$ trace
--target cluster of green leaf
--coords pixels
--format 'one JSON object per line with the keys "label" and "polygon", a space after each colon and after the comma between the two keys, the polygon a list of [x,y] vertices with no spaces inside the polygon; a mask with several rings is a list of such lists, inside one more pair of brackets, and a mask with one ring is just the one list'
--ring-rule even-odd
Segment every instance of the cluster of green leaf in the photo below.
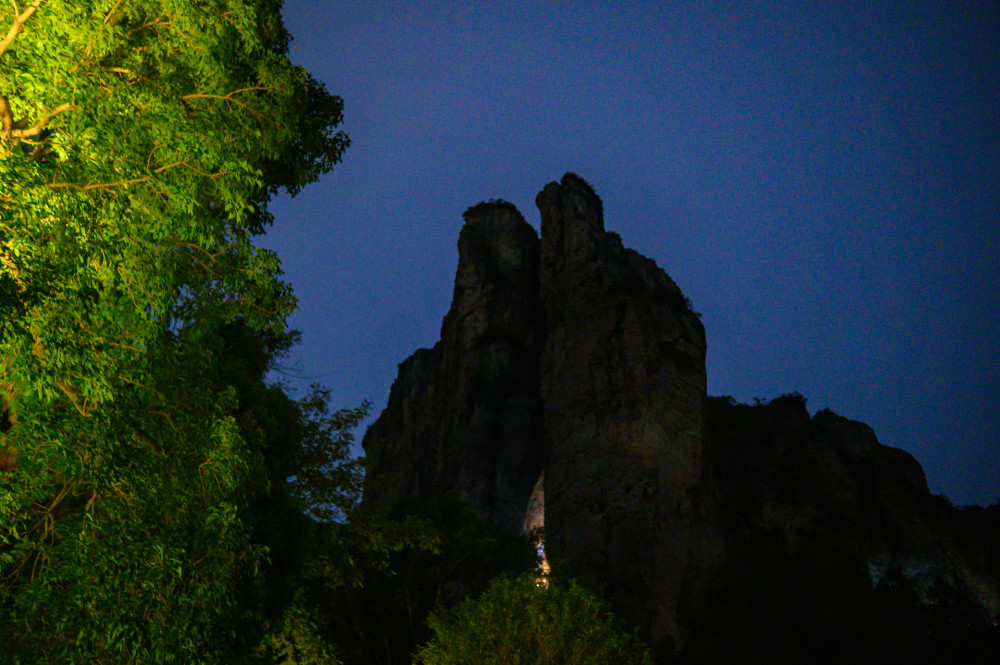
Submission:
{"label": "cluster of green leaf", "polygon": [[535,552],[528,537],[502,533],[481,519],[466,501],[450,493],[430,502],[396,501],[380,505],[366,504],[352,513],[349,522],[323,526],[314,554],[307,562],[299,600],[322,629],[321,633],[329,644],[335,645],[338,657],[349,665],[408,665],[416,648],[430,637],[426,621],[431,612],[453,606],[468,594],[480,593],[496,575],[529,571],[535,564]]}
{"label": "cluster of green leaf", "polygon": [[[0,660],[11,663],[238,662],[303,622],[281,614],[294,593],[294,571],[303,558],[308,524],[301,511],[345,510],[356,498],[358,464],[347,461],[350,430],[364,410],[326,413],[327,394],[320,390],[299,403],[262,379],[267,368],[293,340],[284,323],[296,301],[281,277],[278,258],[251,242],[270,220],[266,202],[281,186],[293,193],[337,162],[348,141],[335,127],[341,120],[341,101],[286,58],[288,36],[280,21],[280,0],[34,0],[0,6],[0,457]],[[305,498],[285,481],[289,475],[311,480],[314,490]],[[334,473],[333,487],[318,481]]]}
{"label": "cluster of green leaf", "polygon": [[636,637],[623,629],[598,598],[573,582],[539,586],[529,575],[517,577],[497,577],[479,598],[466,600],[454,609],[432,615],[429,622],[435,636],[417,653],[415,662],[424,665],[645,665],[652,665],[648,651]]}

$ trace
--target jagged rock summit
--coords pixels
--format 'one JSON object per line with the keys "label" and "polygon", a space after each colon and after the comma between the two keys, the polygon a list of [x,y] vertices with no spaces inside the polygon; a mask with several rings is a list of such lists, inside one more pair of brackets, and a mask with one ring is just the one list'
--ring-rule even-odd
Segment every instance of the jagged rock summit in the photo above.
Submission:
{"label": "jagged rock summit", "polygon": [[703,441],[706,390],[704,329],[675,283],[649,259],[624,248],[616,235],[605,232],[600,198],[583,179],[568,173],[560,183],[550,183],[536,198],[541,214],[541,240],[510,203],[481,204],[467,211],[459,240],[459,262],[452,304],[442,326],[441,342],[402,363],[386,409],[366,434],[363,443],[368,456],[365,500],[398,493],[426,499],[456,489],[486,518],[508,531],[524,527],[533,491],[544,494],[544,521],[549,555],[567,562],[570,573],[610,599],[615,610],[656,640],[677,640],[685,587],[707,576],[721,555],[720,542],[706,525],[712,518],[704,497],[707,478]]}
{"label": "jagged rock summit", "polygon": [[542,414],[537,369],[546,327],[538,287],[539,241],[535,231],[512,205],[499,202],[468,209],[459,240],[459,260],[452,305],[442,325],[441,340],[431,349],[421,349],[401,364],[385,410],[365,435],[363,443],[368,457],[364,494],[366,501],[397,494],[429,499],[454,489],[467,498],[481,515],[503,530],[522,529],[529,497],[543,467]]}
{"label": "jagged rock summit", "polygon": [[586,182],[569,174],[559,183],[548,184],[535,200],[541,214],[540,290],[546,321],[545,343],[539,366],[544,429],[546,544],[553,556],[566,558],[571,573],[608,598],[619,615],[644,629],[653,641],[678,638],[687,607],[684,589],[700,585],[721,554],[705,492],[707,473],[703,442],[706,388],[704,329],[674,281],[652,261],[623,247],[617,236],[605,232],[601,202]]}
{"label": "jagged rock summit", "polygon": [[848,570],[852,580],[876,581],[899,562],[946,577],[985,612],[1000,612],[996,557],[970,555],[950,538],[946,515],[928,491],[920,465],[906,453],[880,445],[869,428],[824,411],[810,417],[801,398],[791,396],[753,407],[706,396],[704,327],[675,282],[651,260],[623,246],[616,234],[605,231],[601,199],[581,177],[570,174],[546,186],[535,199],[541,214],[541,238],[510,203],[494,200],[468,209],[459,239],[459,261],[452,302],[435,347],[419,350],[401,364],[386,407],[362,440],[367,455],[364,502],[400,495],[429,500],[453,490],[462,494],[481,516],[505,531],[523,531],[544,523],[548,556],[564,565],[563,573],[578,579],[605,597],[619,616],[636,626],[660,654],[668,654],[699,633],[699,624],[756,557],[774,561],[805,556],[821,570]]}

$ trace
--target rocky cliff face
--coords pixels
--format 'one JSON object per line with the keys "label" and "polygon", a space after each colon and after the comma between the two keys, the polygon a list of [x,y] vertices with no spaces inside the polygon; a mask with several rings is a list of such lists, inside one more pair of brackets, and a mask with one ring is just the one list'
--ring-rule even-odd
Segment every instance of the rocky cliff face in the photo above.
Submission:
{"label": "rocky cliff face", "polygon": [[789,396],[753,407],[706,395],[704,329],[676,284],[654,262],[623,246],[616,234],[605,232],[601,200],[584,180],[570,174],[546,186],[536,199],[541,215],[541,239],[510,203],[482,203],[466,212],[453,300],[436,347],[420,350],[401,364],[386,408],[363,439],[368,457],[364,501],[399,495],[428,499],[455,489],[487,520],[507,531],[525,530],[544,521],[549,558],[608,599],[618,615],[633,624],[664,654],[699,632],[698,623],[724,598],[752,561],[806,561],[812,571],[848,570],[849,581],[873,585],[893,571],[905,568],[948,584],[987,612],[1000,612],[1000,587],[980,563],[997,559],[980,550],[974,558],[950,534],[951,511],[929,494],[921,467],[907,453],[880,445],[870,428],[825,411],[810,417],[800,396]]}
{"label": "rocky cliff face", "polygon": [[737,404],[729,398],[709,398],[705,444],[712,489],[724,543],[724,561],[705,590],[710,598],[686,644],[687,662],[737,662],[752,654],[762,662],[823,662],[836,652],[838,662],[994,662],[1000,646],[1000,632],[995,626],[1000,607],[1000,504],[989,509],[959,510],[929,492],[921,465],[905,451],[880,445],[870,427],[823,410],[810,417],[803,397],[793,394],[755,405]]}
{"label": "rocky cliff face", "polygon": [[947,556],[946,543],[941,537],[947,518],[938,511],[919,463],[905,451],[880,445],[870,427],[825,410],[810,418],[802,396],[788,395],[757,406],[739,405],[720,397],[710,400],[710,422],[707,443],[720,512],[726,516],[730,543],[755,530],[772,533],[792,555],[804,547],[812,547],[818,556],[829,559],[860,560],[908,556],[939,560]]}
{"label": "rocky cliff face", "polygon": [[497,204],[469,209],[459,240],[459,263],[451,308],[443,321],[441,341],[431,349],[421,349],[401,364],[385,411],[366,433],[363,443],[368,457],[364,492],[366,501],[396,494],[428,499],[454,489],[467,498],[481,515],[505,531],[521,530],[529,497],[543,467],[542,409],[538,385],[538,361],[544,339],[544,317],[538,296],[539,237],[512,205]]}
{"label": "rocky cliff face", "polygon": [[956,532],[957,510],[930,493],[921,465],[907,452],[879,444],[871,427],[824,410],[810,419],[803,396],[792,394],[755,406],[737,404],[726,398],[710,398],[706,443],[718,511],[724,518],[728,561],[763,538],[791,556],[808,558],[817,568],[847,566],[864,575],[874,587],[889,571],[910,569],[931,575],[918,583],[916,591],[937,582],[959,589],[989,614],[1000,613],[1000,588],[985,569],[972,561]]}
{"label": "rocky cliff face", "polygon": [[443,323],[441,341],[432,349],[419,351],[402,363],[385,410],[362,441],[368,456],[365,499],[371,501],[393,493],[428,498],[454,488],[497,526],[511,531],[541,521],[528,513],[532,495],[544,494],[547,553],[611,601],[614,610],[655,640],[672,643],[680,637],[685,614],[696,608],[700,590],[722,554],[711,502],[707,500],[704,443],[706,389],[704,329],[675,283],[654,262],[623,246],[618,236],[605,232],[601,200],[585,181],[569,173],[558,183],[551,183],[536,197],[542,218],[541,241],[510,204],[483,204],[468,210],[459,241],[460,256],[452,305]]}
{"label": "rocky cliff face", "polygon": [[535,200],[541,213],[541,293],[547,324],[540,369],[545,435],[545,483],[547,548],[553,557],[566,559],[570,574],[586,582],[611,601],[617,614],[646,630],[654,642],[677,639],[688,603],[682,601],[689,590],[700,586],[720,555],[710,508],[704,490],[707,477],[703,443],[706,405],[705,338],[700,319],[690,311],[679,288],[653,261],[623,247],[618,237],[605,232],[601,203],[591,188],[578,178],[568,176],[545,187]]}

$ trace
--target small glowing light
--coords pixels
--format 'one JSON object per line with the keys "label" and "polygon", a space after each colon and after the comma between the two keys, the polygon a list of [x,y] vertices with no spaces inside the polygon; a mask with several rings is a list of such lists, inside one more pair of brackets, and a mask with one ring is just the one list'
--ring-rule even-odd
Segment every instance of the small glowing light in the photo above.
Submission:
{"label": "small glowing light", "polygon": [[545,555],[544,538],[544,469],[540,474],[535,484],[528,502],[523,528],[525,533],[531,534],[535,541],[537,559],[535,573],[535,582],[537,587],[548,588],[549,584],[550,567]]}
{"label": "small glowing light", "polygon": [[545,555],[544,538],[540,531],[536,545],[536,551],[538,559],[536,569],[536,586],[541,587],[548,588],[549,584],[548,577],[551,571],[550,566]]}

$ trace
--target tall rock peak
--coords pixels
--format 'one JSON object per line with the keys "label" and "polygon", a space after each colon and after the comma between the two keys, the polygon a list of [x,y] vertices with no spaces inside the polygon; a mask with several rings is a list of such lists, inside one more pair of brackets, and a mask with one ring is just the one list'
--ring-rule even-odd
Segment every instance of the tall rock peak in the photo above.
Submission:
{"label": "tall rock peak", "polygon": [[605,233],[601,201],[581,178],[568,173],[559,184],[550,183],[536,199],[541,213],[542,244],[540,289],[547,322],[545,347],[541,357],[540,386],[545,428],[545,516],[548,551],[568,562],[569,572],[606,596],[618,614],[643,629],[653,641],[677,641],[681,631],[679,606],[686,582],[706,576],[720,555],[704,493],[708,470],[702,453],[706,399],[705,336],[699,318],[688,310],[679,288],[655,263],[623,247],[615,234]]}
{"label": "tall rock peak", "polygon": [[548,552],[567,563],[568,572],[608,597],[614,609],[653,640],[673,642],[680,638],[685,585],[706,576],[720,555],[704,491],[708,471],[702,450],[706,397],[704,330],[673,280],[652,261],[623,247],[617,235],[605,232],[602,201],[584,179],[570,173],[546,186],[536,199],[541,215],[541,239],[509,202],[491,201],[468,208],[459,238],[459,261],[452,303],[442,325],[442,339],[432,350],[421,350],[402,364],[386,408],[362,442],[369,457],[365,487],[366,501],[397,493],[427,498],[458,489],[482,515],[503,529],[514,530],[545,523]]}
{"label": "tall rock peak", "polygon": [[599,247],[605,235],[602,202],[593,189],[586,181],[572,173],[566,173],[560,182],[549,183],[536,197],[536,204],[541,214],[541,236],[546,255],[550,257],[558,257],[562,260],[583,263],[594,261],[599,258]]}
{"label": "tall rock peak", "polygon": [[537,292],[539,241],[537,233],[525,220],[513,204],[495,201],[471,207],[464,214],[465,223],[459,237],[459,265],[456,277],[456,287],[467,287],[482,284],[497,286],[509,285],[519,292]]}
{"label": "tall rock peak", "polygon": [[539,240],[535,231],[510,204],[478,206],[468,211],[459,239],[459,262],[451,307],[442,324],[441,341],[431,349],[420,350],[401,364],[385,410],[362,440],[368,457],[364,499],[373,500],[392,495],[406,495],[429,499],[454,489],[467,498],[481,515],[503,529],[515,532],[523,526],[527,504],[542,467],[541,407],[538,395],[537,365],[545,331],[538,291]]}

